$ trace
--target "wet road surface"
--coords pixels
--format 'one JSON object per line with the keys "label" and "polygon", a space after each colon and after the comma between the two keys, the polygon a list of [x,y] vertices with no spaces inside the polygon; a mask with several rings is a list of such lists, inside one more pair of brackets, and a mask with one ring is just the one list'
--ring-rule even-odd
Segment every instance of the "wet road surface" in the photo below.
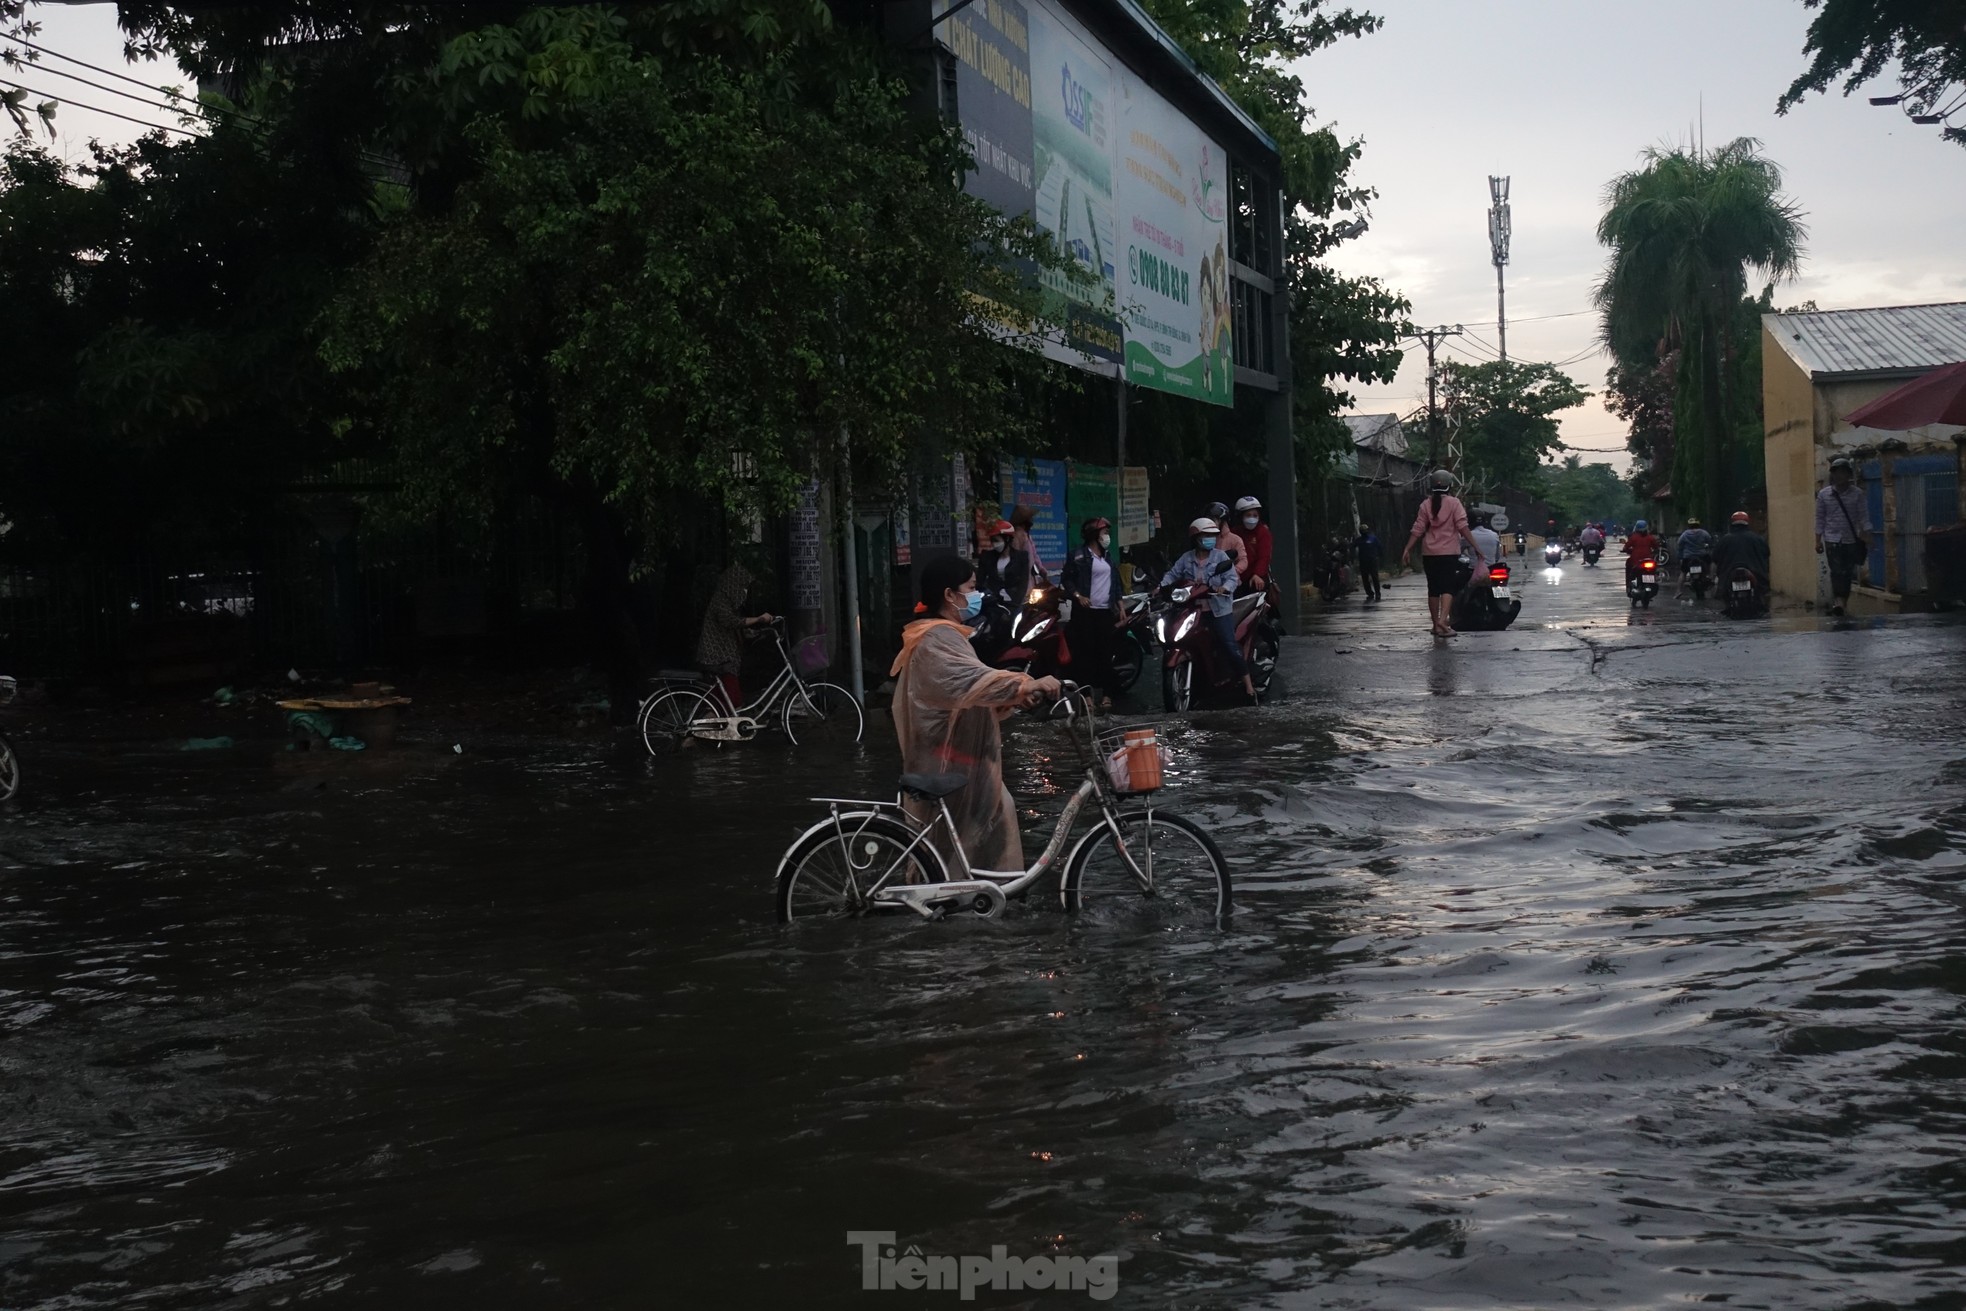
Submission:
{"label": "wet road surface", "polygon": [[[1728,621],[1669,601],[1632,615],[1611,569],[1529,569],[1516,628],[1433,643],[1415,582],[1319,611],[1284,655],[1289,698],[1263,710],[1202,714],[1171,730],[1181,772],[1163,797],[1206,822],[1237,866],[1239,915],[1220,933],[1023,905],[998,922],[771,924],[771,866],[820,793],[882,795],[896,765],[884,720],[857,756],[819,760],[765,742],[651,766],[634,749],[483,737],[451,756],[452,729],[410,724],[397,768],[325,775],[274,768],[270,741],[203,757],[157,742],[26,739],[31,795],[0,816],[0,1306],[33,1307],[956,1305],[956,1292],[865,1292],[849,1230],[889,1231],[930,1254],[1117,1254],[1120,1305],[1151,1307],[1958,1307],[1966,1296],[1966,1026],[1966,626],[1939,619]],[[1074,784],[1049,728],[1017,725],[1013,784],[1042,815]],[[1080,1305],[1087,1294],[982,1292],[980,1304]]]}

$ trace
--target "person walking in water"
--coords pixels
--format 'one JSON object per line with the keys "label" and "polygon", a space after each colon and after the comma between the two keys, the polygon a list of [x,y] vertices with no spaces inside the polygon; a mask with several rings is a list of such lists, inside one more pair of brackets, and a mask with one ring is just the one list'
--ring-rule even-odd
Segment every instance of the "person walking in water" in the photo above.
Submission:
{"label": "person walking in water", "polygon": [[1817,553],[1825,556],[1829,566],[1833,597],[1829,613],[1838,616],[1844,614],[1853,582],[1868,560],[1869,547],[1864,536],[1872,530],[1865,491],[1855,484],[1853,465],[1849,458],[1839,456],[1830,461],[1830,484],[1818,490],[1815,501],[1815,532]]}
{"label": "person walking in water", "polygon": [[1448,491],[1454,480],[1449,470],[1441,469],[1432,473],[1430,495],[1422,504],[1401,557],[1403,562],[1410,569],[1415,545],[1421,546],[1434,637],[1446,638],[1456,635],[1449,623],[1458,568],[1458,557],[1464,540],[1472,546],[1467,512],[1462,502]]}
{"label": "person walking in water", "polygon": [[1382,600],[1380,577],[1380,563],[1381,547],[1379,538],[1370,524],[1362,523],[1353,545],[1358,565],[1360,587],[1365,592],[1364,601],[1377,602]]}

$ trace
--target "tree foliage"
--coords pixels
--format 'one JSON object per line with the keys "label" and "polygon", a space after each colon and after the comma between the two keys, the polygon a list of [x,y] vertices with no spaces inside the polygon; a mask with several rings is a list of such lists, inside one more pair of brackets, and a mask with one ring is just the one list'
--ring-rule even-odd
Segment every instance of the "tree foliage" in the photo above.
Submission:
{"label": "tree foliage", "polygon": [[1594,298],[1602,316],[1602,337],[1622,366],[1636,371],[1676,350],[1673,488],[1675,503],[1718,522],[1740,489],[1736,479],[1754,455],[1740,449],[1750,397],[1758,406],[1758,387],[1743,375],[1737,325],[1751,269],[1772,282],[1793,277],[1800,265],[1805,230],[1799,209],[1783,195],[1780,169],[1759,153],[1759,142],[1743,137],[1709,153],[1653,148],[1644,154],[1644,166],[1611,182],[1597,235],[1612,253]]}
{"label": "tree foliage", "polygon": [[1479,488],[1506,486],[1529,492],[1540,491],[1540,471],[1547,456],[1563,447],[1556,415],[1580,405],[1591,396],[1552,364],[1492,361],[1480,364],[1449,361],[1439,367],[1447,422],[1458,425],[1461,435],[1464,470],[1470,483]]}
{"label": "tree foliage", "polygon": [[[1784,113],[1812,93],[1823,93],[1839,78],[1846,96],[1896,64],[1911,113],[1936,112],[1966,94],[1966,19],[1952,0],[1802,0],[1806,7],[1816,11],[1803,47],[1811,62],[1782,96],[1776,109]],[[1942,135],[1966,147],[1966,126],[1948,125]]]}
{"label": "tree foliage", "polygon": [[1560,524],[1566,527],[1592,522],[1603,523],[1628,522],[1641,515],[1632,490],[1610,464],[1599,462],[1584,464],[1577,454],[1564,456],[1560,464],[1545,465],[1541,473],[1542,495],[1554,511]]}

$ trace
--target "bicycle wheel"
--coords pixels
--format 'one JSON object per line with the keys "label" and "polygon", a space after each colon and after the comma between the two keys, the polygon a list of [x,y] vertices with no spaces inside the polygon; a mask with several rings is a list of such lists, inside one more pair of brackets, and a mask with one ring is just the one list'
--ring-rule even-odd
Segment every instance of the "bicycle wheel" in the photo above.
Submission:
{"label": "bicycle wheel", "polygon": [[1148,810],[1119,815],[1120,834],[1134,863],[1151,881],[1151,889],[1144,887],[1117,850],[1112,829],[1102,822],[1073,852],[1061,881],[1061,903],[1067,911],[1128,904],[1136,908],[1199,921],[1215,921],[1229,915],[1233,901],[1228,865],[1212,838],[1196,824],[1172,812]]}
{"label": "bicycle wheel", "polygon": [[939,854],[903,822],[881,815],[842,816],[837,827],[830,823],[808,832],[787,852],[778,875],[776,891],[777,918],[780,923],[857,915],[868,909],[863,897],[877,883],[938,883],[948,881]]}
{"label": "bicycle wheel", "polygon": [[22,776],[19,758],[9,742],[4,736],[0,736],[0,802],[11,800],[19,790]]}
{"label": "bicycle wheel", "polygon": [[864,730],[864,715],[860,706],[846,689],[831,683],[805,683],[803,694],[795,687],[789,695],[782,712],[782,727],[792,743],[812,746],[846,746],[860,741]]}
{"label": "bicycle wheel", "polygon": [[701,690],[682,688],[659,694],[650,701],[642,715],[642,734],[645,745],[652,756],[668,756],[697,743],[699,739],[691,735],[691,725],[699,720],[719,718],[723,711],[711,696]]}

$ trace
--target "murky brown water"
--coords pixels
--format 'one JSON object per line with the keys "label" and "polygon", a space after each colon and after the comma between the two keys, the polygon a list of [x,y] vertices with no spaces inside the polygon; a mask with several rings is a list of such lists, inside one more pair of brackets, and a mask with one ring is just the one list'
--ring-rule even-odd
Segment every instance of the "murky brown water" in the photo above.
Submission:
{"label": "murky brown water", "polygon": [[[1187,770],[1174,799],[1209,823],[1238,868],[1240,915],[1214,935],[1026,906],[998,922],[875,922],[781,930],[771,922],[771,865],[820,792],[888,789],[895,753],[880,737],[856,759],[817,761],[764,743],[668,765],[509,738],[327,786],[234,756],[29,739],[30,798],[0,817],[0,1305],[30,1307],[957,1305],[956,1293],[863,1292],[850,1230],[887,1230],[933,1254],[1118,1254],[1121,1305],[1210,1307],[1943,1306],[1965,1305],[1966,628],[1945,622],[1724,624],[1669,606],[1630,622],[1611,575],[1573,573],[1533,594],[1518,630],[1432,647],[1409,586],[1369,618],[1352,605],[1291,646],[1285,705],[1197,719],[1174,733]],[[1019,727],[1020,788],[1051,785],[1048,729]],[[1085,1294],[984,1293],[979,1301],[1079,1305]]]}

